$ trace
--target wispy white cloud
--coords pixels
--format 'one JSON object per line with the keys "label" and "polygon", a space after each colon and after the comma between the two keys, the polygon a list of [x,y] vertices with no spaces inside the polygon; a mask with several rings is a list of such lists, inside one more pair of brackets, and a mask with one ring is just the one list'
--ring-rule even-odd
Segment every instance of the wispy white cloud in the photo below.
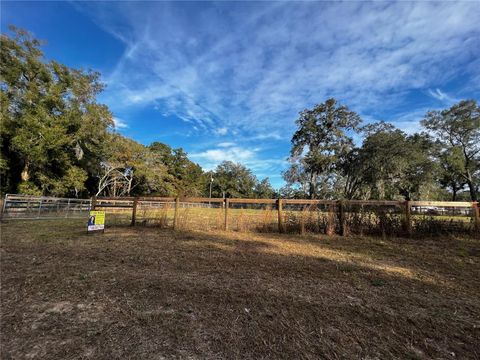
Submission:
{"label": "wispy white cloud", "polygon": [[394,125],[401,130],[408,134],[413,134],[413,133],[422,131],[422,128],[420,122],[425,116],[426,113],[431,110],[436,110],[436,108],[426,107],[420,107],[420,108],[407,111],[403,111],[392,114],[391,117],[395,120]]}
{"label": "wispy white cloud", "polygon": [[415,120],[411,121],[397,121],[395,124],[398,128],[408,134],[413,134],[422,130],[422,127],[420,123],[420,120]]}
{"label": "wispy white cloud", "polygon": [[238,147],[232,146],[227,147],[221,147],[213,149],[209,149],[201,152],[195,153],[189,153],[190,157],[196,161],[200,161],[204,166],[205,168],[209,170],[213,168],[223,161],[230,161],[244,163],[244,164],[253,160],[256,158],[256,150],[245,149]]}
{"label": "wispy white cloud", "polygon": [[228,133],[228,129],[225,127],[220,127],[222,128],[218,128],[214,130],[215,134],[220,135],[226,135]]}
{"label": "wispy white cloud", "polygon": [[459,101],[459,99],[454,98],[450,96],[446,93],[437,88],[436,90],[429,89],[428,94],[429,92],[429,95],[438,100],[443,102],[450,103],[454,103]]}
{"label": "wispy white cloud", "polygon": [[230,161],[243,164],[250,168],[260,176],[265,177],[285,167],[287,163],[286,159],[281,158],[277,159],[272,158],[268,159],[263,159],[259,157],[261,150],[260,148],[243,148],[231,143],[221,143],[215,148],[208,149],[204,151],[191,153],[188,155],[195,161],[200,162],[205,169],[208,170],[214,169],[217,165],[224,161]]}
{"label": "wispy white cloud", "polygon": [[113,117],[113,120],[115,128],[120,129],[125,129],[129,127],[129,126],[126,121],[123,120],[117,117]]}
{"label": "wispy white cloud", "polygon": [[286,132],[282,135],[278,132],[271,132],[269,133],[258,133],[254,135],[249,137],[250,140],[268,140],[266,139],[275,140],[290,140],[290,136],[292,135]]}
{"label": "wispy white cloud", "polygon": [[221,147],[231,147],[235,146],[235,143],[231,142],[224,142],[220,143],[216,146]]}

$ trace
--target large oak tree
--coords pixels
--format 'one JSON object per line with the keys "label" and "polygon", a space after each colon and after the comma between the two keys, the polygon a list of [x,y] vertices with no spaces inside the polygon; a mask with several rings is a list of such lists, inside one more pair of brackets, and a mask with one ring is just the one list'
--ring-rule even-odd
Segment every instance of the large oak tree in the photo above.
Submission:
{"label": "large oak tree", "polygon": [[474,100],[464,100],[443,111],[433,111],[428,113],[422,123],[422,124],[435,138],[442,148],[440,159],[444,164],[444,168],[450,172],[449,180],[456,179],[457,183],[461,183],[458,179],[462,179],[468,187],[471,200],[477,202],[480,180],[480,108]]}
{"label": "large oak tree", "polygon": [[292,170],[286,172],[285,180],[289,183],[307,178],[308,186],[308,194],[310,198],[316,198],[320,179],[325,184],[337,170],[341,159],[351,151],[354,145],[350,132],[356,131],[361,121],[360,116],[345,106],[340,104],[334,99],[329,99],[324,103],[317,105],[312,109],[307,109],[299,113],[299,117],[296,121],[297,129],[292,138],[292,147],[289,161],[292,163]]}

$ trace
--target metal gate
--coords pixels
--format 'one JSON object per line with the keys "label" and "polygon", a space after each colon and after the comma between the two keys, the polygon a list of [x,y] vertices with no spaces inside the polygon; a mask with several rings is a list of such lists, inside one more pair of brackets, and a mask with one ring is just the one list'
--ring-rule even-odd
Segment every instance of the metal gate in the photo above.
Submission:
{"label": "metal gate", "polygon": [[2,211],[2,219],[28,219],[51,218],[57,218],[61,217],[68,218],[78,218],[85,217],[91,207],[91,199],[63,198],[25,195],[11,194],[7,194],[4,199]]}

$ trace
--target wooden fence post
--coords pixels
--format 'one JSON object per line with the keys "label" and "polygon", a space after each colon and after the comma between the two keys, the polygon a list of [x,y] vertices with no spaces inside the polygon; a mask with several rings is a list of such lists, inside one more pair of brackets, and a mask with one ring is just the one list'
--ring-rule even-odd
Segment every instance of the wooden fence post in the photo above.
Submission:
{"label": "wooden fence post", "polygon": [[306,206],[303,206],[302,208],[300,222],[300,234],[303,235],[305,234],[305,222]]}
{"label": "wooden fence post", "polygon": [[224,203],[224,230],[227,231],[228,229],[228,217],[229,203],[229,199],[227,198],[225,198]]}
{"label": "wooden fence post", "polygon": [[175,199],[174,220],[174,230],[177,230],[178,228],[178,215],[179,203],[179,199],[177,196]]}
{"label": "wooden fence post", "polygon": [[475,230],[477,234],[477,237],[480,232],[480,214],[479,203],[477,202],[473,202],[472,205],[473,209],[473,213]]}
{"label": "wooden fence post", "polygon": [[68,199],[67,205],[67,209],[65,213],[65,218],[69,217],[68,216],[68,214],[70,210],[70,203],[71,199]]}
{"label": "wooden fence post", "polygon": [[91,202],[91,210],[94,211],[96,207],[97,200],[96,196],[93,196]]}
{"label": "wooden fence post", "polygon": [[282,203],[282,199],[277,199],[278,220],[278,230],[281,234],[282,233],[284,232],[283,215]]}
{"label": "wooden fence post", "polygon": [[405,209],[405,230],[407,235],[410,236],[412,235],[412,230],[411,211],[411,205],[410,201],[406,200],[404,203]]}
{"label": "wooden fence post", "polygon": [[131,226],[135,226],[136,222],[136,217],[138,201],[138,197],[135,197],[133,203],[132,213]]}
{"label": "wooden fence post", "polygon": [[345,221],[344,204],[343,200],[339,200],[338,203],[338,208],[339,228],[339,234],[340,236],[344,236],[346,232],[345,231]]}
{"label": "wooden fence post", "polygon": [[8,200],[8,194],[6,194],[4,199],[1,199],[1,216],[0,218],[3,218],[5,211],[6,213],[7,208],[6,208]]}

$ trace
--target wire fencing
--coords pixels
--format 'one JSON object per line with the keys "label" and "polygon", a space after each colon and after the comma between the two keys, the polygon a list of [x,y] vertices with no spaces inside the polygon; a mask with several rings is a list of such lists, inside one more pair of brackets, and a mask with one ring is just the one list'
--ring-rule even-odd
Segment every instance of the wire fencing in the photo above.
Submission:
{"label": "wire fencing", "polygon": [[107,212],[106,226],[127,225],[154,226],[161,228],[169,228],[191,230],[220,230],[264,232],[341,234],[396,236],[452,233],[459,234],[480,234],[480,223],[478,203],[472,202],[396,201],[354,200],[261,199],[185,198],[161,197],[137,197],[74,199],[7,194],[5,198],[2,211],[2,219],[28,219],[62,217],[86,217],[89,210],[103,210]]}
{"label": "wire fencing", "polygon": [[[259,199],[186,198],[160,198],[140,197],[130,199],[132,208],[131,225],[140,224],[145,226],[152,225],[177,229],[227,230],[245,232],[252,231],[256,232],[317,233],[346,235],[350,234],[392,236],[431,235],[447,233],[466,234],[480,234],[480,223],[478,203],[474,202],[393,201],[357,200]],[[147,217],[148,208],[156,208]],[[114,197],[101,201],[116,201]],[[152,206],[156,202],[162,206]]]}

